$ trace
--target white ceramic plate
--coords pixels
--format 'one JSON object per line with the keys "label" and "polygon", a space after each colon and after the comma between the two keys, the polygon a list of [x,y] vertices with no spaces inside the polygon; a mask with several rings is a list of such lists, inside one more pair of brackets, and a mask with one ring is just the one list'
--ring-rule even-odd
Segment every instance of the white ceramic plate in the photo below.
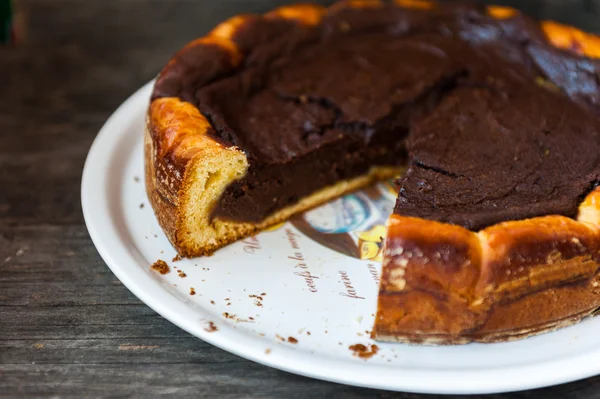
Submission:
{"label": "white ceramic plate", "polygon": [[[359,386],[426,393],[487,393],[528,389],[572,381],[600,373],[600,317],[560,331],[511,343],[446,347],[424,347],[399,344],[378,344],[379,353],[367,359],[357,357],[348,347],[355,344],[375,345],[368,335],[374,318],[380,268],[376,244],[362,241],[364,256],[375,259],[361,260],[356,257],[358,234],[381,224],[394,201],[383,184],[317,209],[274,230],[226,247],[211,257],[171,262],[176,254],[161,230],[146,197],[143,179],[143,123],[151,87],[148,83],[119,108],[100,131],[88,155],[82,179],[82,203],[86,224],[98,251],[117,277],[139,298],[158,313],[188,332],[227,351],[268,366],[311,377]],[[161,275],[149,267],[157,259],[163,259],[172,267],[169,274]],[[187,275],[180,278],[178,269]]]}

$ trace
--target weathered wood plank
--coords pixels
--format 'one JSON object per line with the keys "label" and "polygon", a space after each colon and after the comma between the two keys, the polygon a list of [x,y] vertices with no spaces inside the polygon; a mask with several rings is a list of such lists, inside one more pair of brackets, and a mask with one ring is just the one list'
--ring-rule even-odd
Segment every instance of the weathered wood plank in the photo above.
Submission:
{"label": "weathered wood plank", "polygon": [[[223,397],[299,398],[324,397],[357,398],[420,398],[424,399],[459,398],[458,396],[422,395],[379,391],[348,387],[305,378],[262,367],[249,367],[245,363],[223,362],[205,364],[201,363],[173,364],[120,364],[104,365],[82,364],[58,365],[52,364],[12,365],[4,365],[0,382],[0,391],[9,396],[27,394],[33,396],[47,395],[59,391],[62,397],[103,396],[125,397],[132,396],[141,397],[165,395],[175,395],[179,397],[200,397],[204,398]],[[555,399],[574,398],[597,398],[597,389],[590,388],[590,384],[575,383],[568,389],[560,388],[546,389],[507,395],[472,396],[473,399],[510,397]],[[28,382],[36,381],[35,385]]]}
{"label": "weathered wood plank", "polygon": [[73,338],[41,340],[21,339],[11,340],[10,344],[5,341],[0,341],[0,364],[7,364],[86,364],[162,364],[168,364],[205,363],[209,362],[222,363],[247,363],[238,357],[221,351],[201,341],[187,335],[179,337],[174,336],[162,337],[127,338],[123,337],[87,339]]}
{"label": "weathered wood plank", "polygon": [[[380,397],[379,393],[370,390],[351,388],[290,375],[265,368],[251,368],[233,363],[207,364],[136,365],[32,365],[24,375],[21,366],[8,366],[3,373],[4,381],[12,387],[10,391],[3,388],[0,381],[0,389],[4,393],[15,395],[26,393],[30,395],[47,395],[60,387],[61,397],[81,397],[84,391],[88,396],[141,397],[156,396],[218,398],[225,397],[301,398],[314,397],[338,397],[351,398]],[[23,379],[39,381],[36,385],[25,384]],[[401,397],[395,393],[385,397]],[[104,382],[111,381],[110,385]]]}

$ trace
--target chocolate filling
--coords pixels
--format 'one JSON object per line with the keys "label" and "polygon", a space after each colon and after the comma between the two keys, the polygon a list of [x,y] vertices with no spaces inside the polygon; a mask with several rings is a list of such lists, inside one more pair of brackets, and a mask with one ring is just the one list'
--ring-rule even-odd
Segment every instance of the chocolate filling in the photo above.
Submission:
{"label": "chocolate filling", "polygon": [[[221,52],[210,65],[207,56],[184,54],[185,66],[160,78],[153,97],[176,96],[196,104],[211,123],[219,139],[242,149],[251,161],[247,176],[229,186],[213,212],[214,217],[255,223],[325,186],[365,174],[374,165],[409,165],[406,174],[399,180],[400,190],[395,213],[458,224],[474,230],[502,221],[551,214],[575,216],[580,200],[600,178],[600,123],[596,106],[600,99],[600,63],[554,49],[545,39],[537,23],[521,15],[505,20],[493,20],[478,6],[438,5],[434,11],[408,10],[392,6],[372,10],[332,9],[317,28],[257,17],[239,31],[235,39],[246,57],[238,69],[214,67],[226,61]],[[194,51],[209,54],[215,48]],[[198,67],[208,72],[200,77]]]}

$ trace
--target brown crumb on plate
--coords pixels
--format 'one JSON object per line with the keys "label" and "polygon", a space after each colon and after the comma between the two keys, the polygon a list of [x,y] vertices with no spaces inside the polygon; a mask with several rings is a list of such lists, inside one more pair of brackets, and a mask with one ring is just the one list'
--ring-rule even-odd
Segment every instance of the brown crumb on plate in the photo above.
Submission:
{"label": "brown crumb on plate", "polygon": [[211,320],[208,324],[208,325],[204,330],[208,332],[213,332],[218,331],[218,329]]}
{"label": "brown crumb on plate", "polygon": [[181,270],[178,270],[178,275],[180,278],[184,278],[188,276]]}
{"label": "brown crumb on plate", "polygon": [[159,259],[151,265],[151,268],[161,274],[164,275],[170,272],[170,268],[168,264],[164,261]]}
{"label": "brown crumb on plate", "polygon": [[299,343],[297,342],[299,341],[295,338],[291,336],[286,340],[290,343],[295,344]]}
{"label": "brown crumb on plate", "polygon": [[172,262],[176,262],[182,260],[182,258],[178,253],[174,258],[173,256]]}
{"label": "brown crumb on plate", "polygon": [[368,346],[361,344],[354,344],[356,345],[352,345],[348,346],[349,350],[353,351],[353,356],[356,356],[360,358],[366,359],[370,358],[375,355],[378,351],[379,347],[375,344]]}
{"label": "brown crumb on plate", "polygon": [[233,320],[236,322],[248,322],[252,323],[254,322],[246,319],[242,319],[238,317],[236,316],[238,315],[227,313],[229,312],[225,312],[221,314],[227,319]]}
{"label": "brown crumb on plate", "polygon": [[195,289],[192,287],[190,287],[190,293],[188,294],[193,295],[197,294],[196,293]]}

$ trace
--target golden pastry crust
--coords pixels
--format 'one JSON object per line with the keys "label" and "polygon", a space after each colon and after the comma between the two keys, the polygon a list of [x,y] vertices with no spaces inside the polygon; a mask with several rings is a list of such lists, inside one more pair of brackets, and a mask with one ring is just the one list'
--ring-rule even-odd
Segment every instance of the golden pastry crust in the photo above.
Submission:
{"label": "golden pastry crust", "polygon": [[[177,98],[159,98],[153,100],[149,107],[145,132],[145,176],[147,193],[160,225],[179,254],[183,256],[195,256],[208,255],[224,245],[255,233],[290,216],[289,209],[283,210],[259,224],[239,223],[211,220],[210,215],[212,208],[228,185],[246,174],[248,163],[245,153],[234,147],[228,147],[217,138],[207,120],[194,105]],[[242,62],[242,53],[232,38],[237,31],[254,16],[239,15],[217,26],[206,36],[195,40],[187,45],[168,63],[157,79],[168,79],[179,66],[176,59],[185,57],[186,53],[204,47],[219,50],[224,60],[224,66],[232,68]],[[281,7],[264,16],[268,18],[284,18],[308,24],[318,24],[324,11],[323,7],[308,5]],[[339,189],[352,190],[358,188],[355,182],[340,182],[330,195],[340,195],[346,192]],[[295,206],[294,210],[299,211],[318,204],[304,200],[304,207]],[[374,182],[374,176],[360,182],[364,185]],[[221,71],[206,71],[207,75],[216,75]]]}

